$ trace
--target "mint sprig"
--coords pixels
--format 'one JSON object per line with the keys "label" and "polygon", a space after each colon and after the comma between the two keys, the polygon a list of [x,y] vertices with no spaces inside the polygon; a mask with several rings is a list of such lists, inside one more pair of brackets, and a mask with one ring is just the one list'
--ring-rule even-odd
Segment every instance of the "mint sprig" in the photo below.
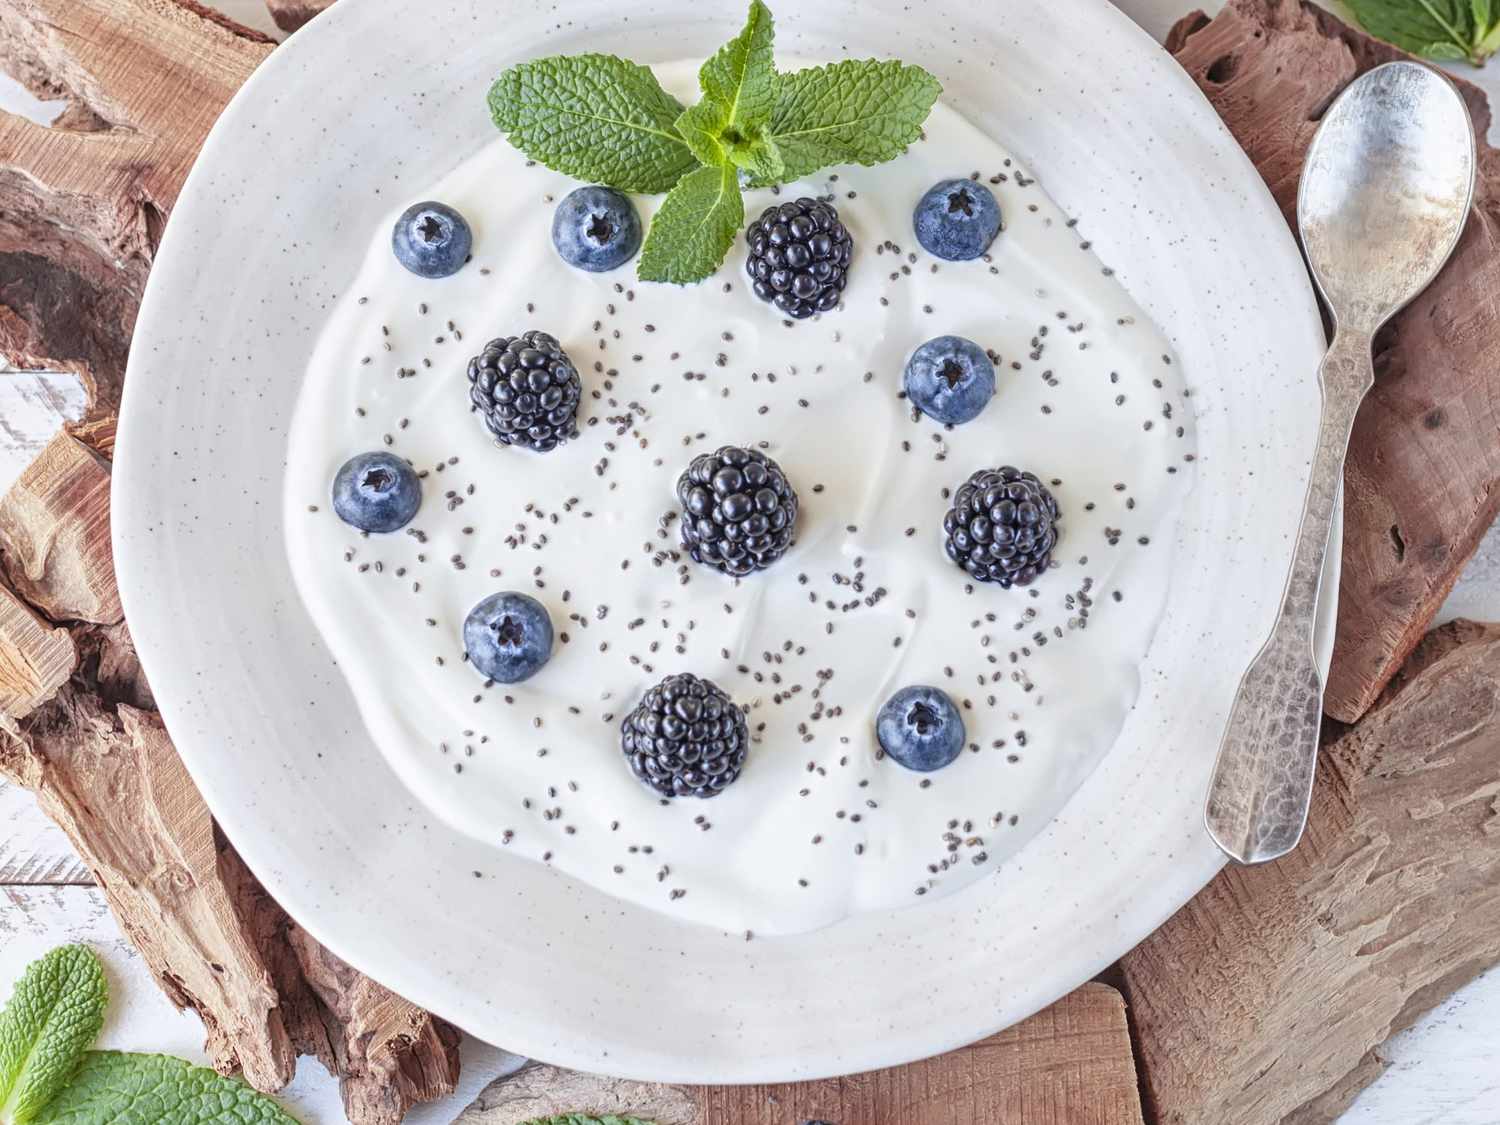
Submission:
{"label": "mint sprig", "polygon": [[0,1015],[0,1122],[21,1125],[31,1122],[71,1079],[83,1055],[101,1030],[108,996],[107,984],[98,960],[85,946],[60,946],[28,967]]}
{"label": "mint sprig", "polygon": [[89,1050],[102,1027],[108,996],[107,982],[98,959],[86,946],[61,946],[29,966],[0,1014],[0,1125],[298,1125],[277,1103],[238,1080],[170,1056]]}
{"label": "mint sprig", "polygon": [[531,159],[571,176],[627,191],[668,193],[652,223],[639,257],[640,279],[686,284],[707,278],[722,264],[744,219],[741,185],[765,186],[809,176],[832,164],[877,164],[900,155],[916,138],[942,87],[922,68],[893,61],[851,60],[787,74],[776,73],[773,61],[774,25],[763,0],[752,0],[744,29],[703,64],[698,73],[702,99],[686,110],[663,90],[647,68],[607,55],[556,56],[523,63],[503,71],[491,88],[488,101],[495,124]]}
{"label": "mint sprig", "polygon": [[110,1051],[88,1051],[71,1082],[45,1108],[34,1125],[298,1125],[274,1100],[255,1091],[240,1079],[223,1076],[214,1071],[171,1056]]}
{"label": "mint sprig", "polygon": [[1500,9],[1489,0],[1348,0],[1348,6],[1360,25],[1371,34],[1417,55],[1436,60],[1463,60],[1479,66],[1500,48]]}

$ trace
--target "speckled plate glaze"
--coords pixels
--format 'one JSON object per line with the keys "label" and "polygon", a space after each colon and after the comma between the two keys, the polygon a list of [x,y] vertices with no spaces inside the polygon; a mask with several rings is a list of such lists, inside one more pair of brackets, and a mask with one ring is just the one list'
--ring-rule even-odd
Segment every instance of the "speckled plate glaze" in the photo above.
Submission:
{"label": "speckled plate glaze", "polygon": [[215,814],[255,872],[302,925],[360,969],[485,1039],[564,1065],[641,1078],[710,1082],[803,1079],[903,1062],[970,1042],[1043,1006],[1119,956],[1199,889],[1222,863],[1201,825],[1205,787],[1234,687],[1273,617],[1295,528],[1319,402],[1313,374],[1323,337],[1298,250],[1264,186],[1192,83],[1158,47],[1103,0],[997,5],[831,0],[781,11],[778,51],[810,58],[897,54],[938,74],[950,103],[1028,162],[1172,340],[1194,392],[1201,464],[1172,555],[1172,599],[1145,664],[1140,698],[1117,744],[1052,824],[995,875],[949,898],[896,912],[861,915],[814,934],[750,942],[633,907],[443,827],[403,788],[363,731],[348,689],[295,595],[282,549],[282,468],[288,417],[326,307],[353,277],[376,218],[494,136],[482,103],[489,79],[506,64],[537,54],[602,49],[646,60],[706,55],[741,24],[741,0],[622,4],[598,0],[426,0],[418,18],[407,0],[342,0],[263,63],[217,124],[173,214],[138,321],[120,430],[114,489],[115,556],[129,620],[168,728]]}

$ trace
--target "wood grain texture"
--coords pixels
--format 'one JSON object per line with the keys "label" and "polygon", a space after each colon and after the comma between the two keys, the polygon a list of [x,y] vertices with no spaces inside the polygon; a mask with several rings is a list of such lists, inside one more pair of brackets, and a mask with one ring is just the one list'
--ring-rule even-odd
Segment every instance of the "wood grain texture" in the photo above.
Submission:
{"label": "wood grain texture", "polygon": [[1325,743],[1307,833],[1298,851],[1270,866],[1229,869],[1122,961],[1149,1099],[1159,1125],[1212,1121],[1218,1125],[1253,1125],[1281,1121],[1315,1125],[1332,1121],[1384,1067],[1375,1048],[1500,957],[1500,627],[1459,622],[1437,629],[1417,648],[1364,721]]}
{"label": "wood grain texture", "polygon": [[78,373],[96,412],[116,410],[128,346],[145,278],[179,188],[209,128],[228,99],[271,48],[273,42],[188,0],[0,0],[0,65],[40,96],[68,99],[69,106],[51,128],[0,113],[0,352],[17,366]]}
{"label": "wood grain texture", "polygon": [[491,1084],[457,1120],[456,1125],[513,1125],[560,1112],[632,1113],[662,1125],[797,1125],[812,1118],[847,1125],[1138,1125],[1142,1116],[1124,1001],[1117,990],[1105,984],[1090,983],[1020,1024],[969,1047],[901,1067],[817,1082],[753,1086],[677,1087],[604,1078],[538,1065]]}
{"label": "wood grain texture", "polygon": [[332,5],[333,0],[266,0],[266,4],[277,26],[287,32],[295,31],[319,13]]}
{"label": "wood grain texture", "polygon": [[[1326,713],[1350,723],[1363,714],[1420,639],[1500,509],[1500,305],[1492,297],[1500,288],[1500,154],[1480,140],[1475,211],[1449,266],[1376,340],[1376,382],[1355,423],[1345,475],[1345,524],[1337,638],[1325,701]],[[1325,11],[1299,0],[1232,0],[1213,21],[1196,12],[1174,27],[1167,46],[1198,83],[1257,167],[1292,225],[1302,161],[1323,111],[1348,81],[1377,64],[1409,56],[1347,27]],[[1481,89],[1459,80],[1481,139],[1490,128],[1490,108]]]}
{"label": "wood grain texture", "polygon": [[54,622],[74,620],[112,626],[123,620],[123,610],[113,577],[109,513],[111,477],[107,461],[87,445],[64,432],[49,442],[0,500],[0,568],[15,593]]}
{"label": "wood grain texture", "polygon": [[25,718],[54,696],[72,673],[77,660],[77,650],[67,630],[54,626],[15,593],[0,583],[0,728]]}

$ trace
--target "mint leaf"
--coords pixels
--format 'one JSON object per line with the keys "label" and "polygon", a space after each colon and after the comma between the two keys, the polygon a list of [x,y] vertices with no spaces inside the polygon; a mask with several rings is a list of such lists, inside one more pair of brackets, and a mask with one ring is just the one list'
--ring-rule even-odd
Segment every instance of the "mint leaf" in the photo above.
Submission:
{"label": "mint leaf", "polygon": [[773,86],[774,70],[772,57],[774,30],[771,13],[761,0],[752,0],[745,26],[739,35],[724,46],[700,67],[699,80],[705,98],[724,106],[726,126],[763,125],[770,118],[775,98]]}
{"label": "mint leaf", "polygon": [[750,174],[752,182],[762,185],[779,182],[785,177],[785,162],[777,145],[773,139],[766,137],[757,143],[731,153],[731,160]]}
{"label": "mint leaf", "polygon": [[699,281],[713,273],[726,257],[745,215],[734,166],[726,162],[718,167],[703,167],[683,177],[664,199],[653,220],[639,257],[638,276],[643,280],[684,284]]}
{"label": "mint leaf", "polygon": [[776,102],[768,132],[784,163],[783,177],[788,180],[808,175],[830,165],[848,163],[871,165],[897,157],[920,136],[921,127],[942,89],[936,79],[921,68],[894,61],[852,60],[776,76]]}
{"label": "mint leaf", "polygon": [[109,990],[98,958],[83,945],[60,946],[28,966],[0,1016],[0,1121],[20,1125],[33,1121],[70,1078],[101,1029]]}
{"label": "mint leaf", "polygon": [[490,88],[488,101],[494,123],[530,158],[558,172],[626,191],[659,192],[668,190],[699,163],[674,125],[682,110],[681,104],[664,91],[648,68],[606,54],[549,57],[519,64],[504,71]]}
{"label": "mint leaf", "polygon": [[1486,41],[1493,29],[1490,0],[1348,0],[1348,6],[1360,25],[1370,34],[1415,54],[1434,59],[1465,59],[1479,65],[1494,49],[1494,44]]}
{"label": "mint leaf", "polygon": [[698,162],[707,167],[716,167],[730,160],[721,138],[723,129],[723,115],[719,106],[704,100],[687,109],[676,119],[675,127]]}
{"label": "mint leaf", "polygon": [[298,1125],[277,1103],[242,1082],[170,1056],[109,1051],[88,1051],[72,1082],[36,1117],[36,1125]]}
{"label": "mint leaf", "polygon": [[704,98],[677,118],[676,127],[700,162],[712,168],[727,161],[746,168],[768,167],[763,132],[774,106],[773,25],[771,14],[761,0],[752,0],[746,24],[742,32],[703,64],[698,75]]}

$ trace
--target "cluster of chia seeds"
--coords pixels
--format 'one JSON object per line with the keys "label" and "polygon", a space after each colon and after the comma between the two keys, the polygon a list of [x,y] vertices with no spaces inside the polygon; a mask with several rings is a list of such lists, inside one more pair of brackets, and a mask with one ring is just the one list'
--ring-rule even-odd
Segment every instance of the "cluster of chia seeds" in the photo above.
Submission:
{"label": "cluster of chia seeds", "polygon": [[[411,464],[426,501],[400,536],[351,539],[342,560],[361,581],[398,581],[409,592],[419,642],[433,637],[431,662],[462,685],[475,713],[472,724],[434,742],[435,757],[456,775],[487,761],[501,744],[525,754],[510,731],[530,731],[535,758],[563,758],[544,741],[551,716],[522,688],[457,666],[475,661],[443,634],[434,598],[437,572],[477,571],[547,605],[559,653],[582,644],[642,686],[667,678],[635,699],[581,692],[560,721],[620,731],[629,765],[663,798],[719,793],[762,754],[809,754],[785,797],[813,806],[824,792],[860,794],[805,819],[811,856],[834,847],[866,858],[882,814],[881,793],[944,785],[937,777],[882,771],[883,749],[838,732],[842,718],[868,712],[870,699],[840,697],[847,678],[819,647],[846,628],[882,628],[880,659],[908,644],[930,617],[919,591],[903,589],[882,549],[832,507],[823,481],[793,478],[769,438],[723,433],[710,415],[688,433],[661,423],[659,404],[706,384],[717,402],[749,400],[766,434],[775,435],[783,417],[812,409],[835,379],[841,395],[905,398],[884,374],[838,372],[818,363],[765,366],[731,321],[744,281],[704,282],[694,316],[726,318],[709,348],[655,355],[667,327],[635,314],[636,290],[613,281],[589,332],[566,340],[534,330],[493,340],[467,367],[473,406],[497,441],[549,453],[530,461],[525,450],[502,450],[483,466],[453,453]],[[1136,503],[1126,480],[1096,495],[1061,478],[1023,474],[970,486],[991,466],[957,466],[926,509],[900,512],[897,543],[914,538],[975,606],[972,620],[934,624],[952,631],[951,663],[932,671],[968,728],[959,752],[1021,767],[1029,755],[1026,716],[1045,703],[1032,663],[1039,651],[1087,630],[1114,551],[1148,547],[1153,528],[1131,526]],[[579,836],[608,858],[608,878],[650,879],[669,903],[689,894],[660,840],[585,803],[591,766],[559,759],[554,782],[520,796],[514,816],[496,827],[497,841],[547,863]],[[1063,394],[1106,394],[1127,424],[1183,444],[1182,462],[1192,462],[1183,409],[1164,379],[1126,389],[1112,370],[1099,386],[1066,390],[1050,364],[1057,349],[1087,352],[1094,326],[1060,308],[1017,355],[987,354],[996,369]],[[382,379],[411,388],[462,369],[463,326],[422,304],[399,328],[377,324],[370,348],[354,358],[362,380]],[[912,887],[927,895],[954,869],[993,865],[1020,813],[961,808],[970,798],[952,783],[926,808],[940,810]],[[807,611],[776,643],[746,654],[715,643],[715,621],[754,612],[754,582],[795,583]],[[587,449],[586,472],[510,511],[490,501],[496,473],[544,474],[562,444]],[[992,548],[997,527],[1015,538],[1057,516],[1059,495],[1080,517],[1109,512],[1098,540],[1026,538],[1021,565],[1007,569]],[[799,512],[846,545],[836,565],[758,574],[787,554]],[[946,463],[952,455],[951,431],[902,402],[891,452]],[[677,481],[677,503],[640,529],[610,524],[615,495],[664,478]],[[958,268],[887,239],[873,245],[874,256],[894,262],[875,300],[888,307],[914,275]],[[413,423],[362,404],[354,408],[362,430],[399,458]],[[636,574],[653,607],[611,605],[588,590],[589,574]],[[584,527],[594,549],[587,568],[552,564],[557,541]],[[682,684],[678,670],[721,668],[704,692]],[[986,182],[1025,188],[1035,183],[1008,164]],[[1066,589],[1033,581],[1061,561],[1070,570]],[[788,889],[816,890],[813,872],[788,869]],[[833,212],[831,193],[796,206],[814,217]],[[524,324],[537,324],[560,312],[531,303]],[[710,816],[685,806],[698,833],[712,832]],[[795,736],[765,747],[771,723]],[[967,575],[941,561],[944,541]],[[1129,594],[1111,583],[1105,608]],[[963,517],[945,529],[944,514],[962,508]],[[696,593],[715,582],[712,606]],[[841,272],[837,299],[851,300]],[[1044,417],[1065,404],[1043,402]],[[986,253],[979,268],[998,272]],[[1019,483],[1026,496],[1002,494]],[[970,566],[981,543],[989,553]]]}

